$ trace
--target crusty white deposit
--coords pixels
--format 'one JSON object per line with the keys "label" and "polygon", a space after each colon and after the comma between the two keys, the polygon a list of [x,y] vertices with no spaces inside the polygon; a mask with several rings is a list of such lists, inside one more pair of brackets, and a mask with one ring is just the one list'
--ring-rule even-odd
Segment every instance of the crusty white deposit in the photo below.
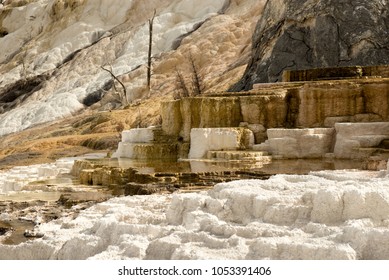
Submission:
{"label": "crusty white deposit", "polygon": [[5,171],[0,171],[0,194],[14,193],[20,191],[31,182],[42,181],[52,179],[57,177],[58,175],[70,173],[75,160],[79,159],[88,158],[100,158],[105,155],[97,153],[98,154],[89,154],[84,156],[78,157],[63,158],[59,159],[53,163],[31,165],[27,166],[17,166]]}
{"label": "crusty white deposit", "polygon": [[267,180],[249,180],[218,184],[210,191],[198,193],[163,195],[118,197],[96,205],[84,211],[74,220],[66,218],[40,225],[39,230],[45,234],[43,238],[16,246],[0,246],[0,259],[389,259],[389,179],[385,171],[377,172],[349,171],[315,171],[309,175],[276,175]]}

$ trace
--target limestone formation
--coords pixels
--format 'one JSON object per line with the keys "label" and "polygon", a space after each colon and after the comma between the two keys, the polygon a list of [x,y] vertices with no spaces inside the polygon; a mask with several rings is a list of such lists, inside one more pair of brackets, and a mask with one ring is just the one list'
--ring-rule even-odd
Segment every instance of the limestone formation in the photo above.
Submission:
{"label": "limestone formation", "polygon": [[387,148],[381,145],[385,141],[389,140],[389,122],[377,122],[373,123],[338,123],[335,125],[336,133],[336,142],[334,150],[335,157],[342,158],[359,159],[368,157],[381,148]]}
{"label": "limestone formation", "polygon": [[[242,124],[256,133],[256,143],[259,144],[266,139],[261,135],[261,126],[265,129],[274,128],[300,128],[333,127],[338,122],[382,122],[389,121],[389,78],[353,78],[344,80],[312,81],[290,82],[257,87],[249,92],[224,93],[219,95],[205,96],[166,102],[162,104],[162,130],[168,135],[180,137],[186,142],[190,142],[190,132],[192,128],[223,127],[235,127]],[[343,67],[337,71],[342,72]],[[383,70],[387,71],[387,65]]]}
{"label": "limestone formation", "polygon": [[[284,101],[286,91],[276,91],[273,95],[265,94],[252,94],[252,96],[242,96],[238,93],[225,96],[204,96],[193,98],[186,98],[176,101],[162,102],[162,129],[167,135],[178,136],[186,142],[190,142],[190,135],[192,128],[197,128],[238,127],[243,121],[250,125],[260,125],[266,128],[283,126],[285,121],[286,113],[286,105]],[[258,128],[253,129],[259,132]]]}
{"label": "limestone formation", "polygon": [[[385,131],[389,120],[389,68],[386,64],[379,66],[360,66],[288,71],[284,73],[284,82],[278,83],[258,84],[249,92],[216,93],[211,95],[165,102],[162,107],[162,129],[165,134],[181,138],[184,142],[190,141],[191,148],[189,158],[230,159],[255,158],[259,156],[258,152],[264,151],[278,158],[322,158],[326,156],[345,159],[366,158],[386,151],[389,146],[388,132]],[[255,144],[253,148],[256,152],[234,153],[221,153],[216,151],[247,149],[251,149],[251,145],[239,145],[236,139],[226,145],[227,134],[222,137],[220,131],[231,132],[236,123],[254,135]],[[214,140],[213,133],[220,134],[221,139]],[[334,149],[335,137],[337,143]],[[388,158],[384,156],[380,161]]]}
{"label": "limestone formation", "polygon": [[[351,79],[381,77],[389,78],[389,69],[387,65],[383,65],[365,66],[353,65],[355,66],[335,67],[315,68],[311,69],[293,70],[287,70],[283,71],[282,80],[284,82],[313,81],[328,80]],[[279,83],[269,83],[264,85],[260,84],[252,87],[254,88],[260,86],[270,85],[273,86]]]}
{"label": "limestone formation", "polygon": [[389,32],[389,2],[377,0],[372,1],[356,0],[349,0],[343,1],[333,0],[329,1],[325,0],[273,0],[267,2],[262,16],[259,20],[253,37],[252,56],[243,78],[231,90],[250,90],[255,83],[261,83],[281,81],[283,70],[356,65],[377,65],[389,63]]}
{"label": "limestone formation", "polygon": [[314,129],[267,129],[268,140],[264,143],[256,147],[256,149],[260,149],[268,151],[274,156],[279,156],[283,158],[321,158],[332,151],[332,145],[334,137],[334,128],[318,128]]}
{"label": "limestone formation", "polygon": [[111,157],[118,158],[125,158],[145,160],[158,159],[176,159],[178,152],[177,148],[177,144],[174,138],[170,139],[164,139],[163,135],[160,128],[155,127],[151,127],[147,128],[139,128],[128,130],[122,132],[122,141],[119,143],[117,151]]}
{"label": "limestone formation", "polygon": [[[117,197],[85,209],[74,219],[65,216],[49,223],[39,225],[36,231],[44,233],[45,238],[23,243],[17,246],[0,245],[0,259],[106,259],[129,260],[152,259],[161,260],[166,259],[179,260],[183,259],[258,260],[269,259],[280,260],[284,259],[295,260],[338,260],[342,259],[385,260],[389,258],[388,230],[389,208],[389,178],[385,172],[381,177],[377,177],[377,172],[365,172],[353,170],[316,171],[308,175],[288,175],[278,174],[266,180],[243,180],[217,184],[211,190],[202,192],[144,196],[140,195]],[[137,192],[138,185],[132,184],[130,189]]]}
{"label": "limestone formation", "polygon": [[134,129],[123,131],[122,134],[122,140],[123,142],[142,143],[149,143],[153,141],[154,141],[154,136],[153,129],[151,128],[136,128],[138,129]]}
{"label": "limestone formation", "polygon": [[54,178],[61,174],[69,173],[72,167],[75,158],[63,158],[65,159],[60,159],[53,163],[46,164],[42,164],[27,166],[18,166],[11,169],[6,172],[0,171],[0,194],[5,193],[19,191],[26,187],[30,183],[34,181],[42,181]]}
{"label": "limestone formation", "polygon": [[243,128],[195,128],[191,130],[191,145],[189,155],[189,159],[200,159],[206,157],[208,151],[232,150],[236,150],[249,148],[253,146],[254,142],[254,136],[251,130]]}

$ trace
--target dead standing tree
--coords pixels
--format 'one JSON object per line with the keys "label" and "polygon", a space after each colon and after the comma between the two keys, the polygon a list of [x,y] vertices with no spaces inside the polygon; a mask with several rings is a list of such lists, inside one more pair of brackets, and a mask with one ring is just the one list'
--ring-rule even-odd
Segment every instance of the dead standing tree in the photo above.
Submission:
{"label": "dead standing tree", "polygon": [[176,68],[176,88],[177,92],[174,98],[177,99],[185,98],[185,97],[201,95],[204,91],[204,86],[203,77],[200,73],[198,67],[195,62],[193,57],[191,53],[188,58],[190,75],[191,77],[191,86],[188,87],[185,82],[184,76],[183,75],[181,71]]}
{"label": "dead standing tree", "polygon": [[156,14],[156,10],[154,10],[154,13],[151,19],[150,18],[148,22],[149,24],[149,44],[148,53],[147,72],[147,87],[150,92],[151,77],[151,73],[152,55],[152,49],[153,31],[153,27],[154,19]]}
{"label": "dead standing tree", "polygon": [[175,99],[178,99],[184,97],[188,97],[190,96],[190,92],[188,88],[185,83],[185,80],[181,72],[176,68],[176,80],[178,93]]}
{"label": "dead standing tree", "polygon": [[195,63],[195,62],[191,53],[190,52],[189,59],[191,69],[192,77],[192,94],[193,96],[200,95],[202,94],[204,89],[203,84],[203,80],[199,73],[198,68]]}

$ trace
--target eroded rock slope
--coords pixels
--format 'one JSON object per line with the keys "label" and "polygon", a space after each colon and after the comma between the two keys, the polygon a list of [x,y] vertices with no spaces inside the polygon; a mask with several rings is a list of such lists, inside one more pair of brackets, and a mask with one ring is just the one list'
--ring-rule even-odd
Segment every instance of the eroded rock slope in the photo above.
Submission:
{"label": "eroded rock slope", "polygon": [[[190,77],[185,74],[190,65],[187,60],[192,57],[204,82],[204,90],[211,90],[216,86],[227,89],[241,75],[248,60],[250,39],[256,21],[261,12],[265,1],[227,1],[223,0],[213,1],[205,0],[193,2],[188,0],[158,1],[81,1],[38,0],[34,1],[6,1],[0,8],[0,136],[20,131],[32,126],[66,117],[97,103],[94,108],[111,109],[116,107],[118,103],[126,104],[138,99],[152,98],[156,96],[171,96],[176,89],[176,70],[181,71],[186,81],[190,84]],[[154,22],[153,45],[153,74],[150,92],[146,86],[146,66],[148,47],[148,21],[156,10]],[[126,99],[116,93],[123,91],[118,83],[116,92],[110,74],[102,69],[102,66],[110,70],[124,83],[127,93]]]}

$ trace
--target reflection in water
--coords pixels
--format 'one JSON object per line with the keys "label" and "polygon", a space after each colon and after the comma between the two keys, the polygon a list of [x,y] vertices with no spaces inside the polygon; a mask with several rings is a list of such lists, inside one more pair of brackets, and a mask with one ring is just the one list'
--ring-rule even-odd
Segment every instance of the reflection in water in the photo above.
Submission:
{"label": "reflection in water", "polygon": [[359,169],[362,169],[362,162],[359,160],[345,160],[333,159],[329,160],[317,159],[293,159],[289,160],[276,160],[272,161],[269,165],[264,165],[261,171],[271,174],[306,174],[312,171],[329,170]]}
{"label": "reflection in water", "polygon": [[143,160],[136,160],[123,158],[115,159],[104,158],[102,159],[92,159],[91,162],[112,167],[119,167],[124,169],[129,168],[134,168],[140,173],[148,174],[165,172],[178,173],[188,173],[217,172],[237,170],[252,171],[261,171],[270,174],[306,174],[312,171],[327,170],[350,169],[361,169],[362,163],[356,160],[343,160],[333,159],[329,160],[317,159],[293,159],[289,160],[285,159],[280,159],[262,162],[260,161],[226,161],[204,160],[184,160],[174,161],[152,160],[147,161]]}

